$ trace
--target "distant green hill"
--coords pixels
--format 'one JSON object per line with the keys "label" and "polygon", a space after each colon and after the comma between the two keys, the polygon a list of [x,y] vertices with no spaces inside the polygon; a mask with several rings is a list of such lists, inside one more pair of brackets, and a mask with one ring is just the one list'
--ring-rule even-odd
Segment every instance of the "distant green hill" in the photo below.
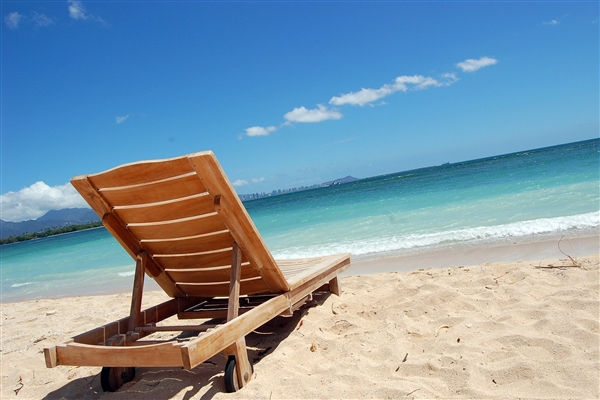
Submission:
{"label": "distant green hill", "polygon": [[14,236],[11,236],[5,239],[0,239],[0,245],[30,240],[45,237],[66,233],[82,230],[94,228],[102,226],[102,222],[98,221],[92,223],[76,225],[71,225],[60,228],[54,229],[47,229],[41,232],[37,232],[33,233]]}
{"label": "distant green hill", "polygon": [[27,235],[39,234],[48,230],[59,230],[64,228],[68,228],[72,226],[85,225],[92,223],[99,223],[100,219],[95,212],[88,208],[71,208],[60,210],[52,210],[37,219],[18,222],[12,222],[0,220],[0,239],[4,240],[10,237],[15,237]]}

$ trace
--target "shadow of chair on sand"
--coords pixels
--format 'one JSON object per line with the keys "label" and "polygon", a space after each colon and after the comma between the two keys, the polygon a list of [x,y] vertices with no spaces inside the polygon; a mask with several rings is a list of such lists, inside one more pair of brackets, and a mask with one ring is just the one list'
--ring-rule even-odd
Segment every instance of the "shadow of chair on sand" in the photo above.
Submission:
{"label": "shadow of chair on sand", "polygon": [[[148,398],[165,399],[178,395],[183,399],[187,400],[195,396],[204,388],[209,387],[201,398],[206,399],[212,398],[216,393],[225,393],[225,386],[223,376],[226,360],[222,355],[218,354],[191,370],[185,370],[181,368],[136,368],[136,377],[130,382],[125,384],[119,391],[112,393],[110,398],[117,399],[144,399]],[[300,322],[310,309],[305,305],[298,310],[290,317],[279,316],[271,320],[246,336],[246,340],[249,360],[256,366],[264,357],[270,354],[294,331],[299,327]],[[67,400],[74,399],[91,400],[101,398],[106,394],[101,390],[99,374],[93,376],[76,379],[45,396],[44,400],[63,399]],[[315,293],[313,300],[309,305],[319,306],[323,304],[330,294],[326,293]]]}

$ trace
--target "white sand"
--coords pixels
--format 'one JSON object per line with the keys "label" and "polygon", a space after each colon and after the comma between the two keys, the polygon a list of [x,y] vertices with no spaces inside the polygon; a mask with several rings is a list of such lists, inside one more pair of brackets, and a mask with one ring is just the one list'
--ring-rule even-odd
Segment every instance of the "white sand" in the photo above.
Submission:
{"label": "white sand", "polygon": [[[135,379],[115,393],[103,393],[100,388],[99,368],[62,366],[52,369],[45,368],[43,348],[64,341],[77,334],[128,315],[130,296],[126,294],[33,301],[2,304],[1,399],[93,399],[104,397],[108,399],[297,398],[568,398],[595,399],[600,397],[599,364],[599,254],[575,258],[581,267],[573,267],[569,259],[550,259],[402,272],[343,277],[341,297],[330,296],[321,305],[300,311],[292,318],[278,318],[247,337],[250,358],[255,360],[253,381],[236,394],[224,394],[223,373],[224,359],[220,354],[191,371],[174,368],[138,368]],[[144,307],[167,299],[161,292],[146,293]],[[535,268],[550,265],[563,268]]]}

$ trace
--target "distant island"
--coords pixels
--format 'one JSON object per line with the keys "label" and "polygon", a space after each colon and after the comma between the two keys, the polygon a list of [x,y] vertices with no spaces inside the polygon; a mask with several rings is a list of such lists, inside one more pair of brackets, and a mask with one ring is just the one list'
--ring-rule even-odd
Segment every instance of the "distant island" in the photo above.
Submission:
{"label": "distant island", "polygon": [[18,222],[12,222],[0,220],[0,244],[4,244],[27,240],[96,227],[102,225],[100,219],[94,211],[88,208],[70,208],[59,210],[52,210],[37,219]]}
{"label": "distant island", "polygon": [[12,243],[19,242],[51,236],[66,233],[88,229],[96,228],[103,226],[101,222],[94,222],[94,223],[75,225],[71,225],[61,228],[56,228],[54,229],[50,228],[40,232],[29,233],[15,236],[11,236],[5,239],[0,239],[0,245],[3,245]]}
{"label": "distant island", "polygon": [[[37,219],[18,222],[12,222],[0,220],[0,245],[30,240],[71,232],[103,226],[102,223],[94,211],[88,208],[69,208],[60,210],[52,210]],[[238,195],[241,200],[244,201],[280,195],[302,191],[338,185],[353,182],[359,180],[351,175],[346,177],[316,185],[280,190],[275,190],[269,193],[242,194]]]}

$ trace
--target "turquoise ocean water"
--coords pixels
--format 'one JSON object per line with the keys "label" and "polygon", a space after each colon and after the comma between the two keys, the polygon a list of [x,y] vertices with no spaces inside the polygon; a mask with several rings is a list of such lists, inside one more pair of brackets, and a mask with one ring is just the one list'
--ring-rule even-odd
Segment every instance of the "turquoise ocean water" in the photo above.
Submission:
{"label": "turquoise ocean water", "polygon": [[[295,258],[350,251],[354,260],[372,259],[468,244],[494,244],[530,238],[559,237],[565,233],[571,237],[597,235],[600,228],[600,139],[581,142],[364,179],[351,183],[249,201],[244,203],[264,239],[276,258]],[[131,288],[135,263],[104,228],[99,228],[31,241],[1,246],[1,286],[3,302],[37,298],[103,293]]]}

